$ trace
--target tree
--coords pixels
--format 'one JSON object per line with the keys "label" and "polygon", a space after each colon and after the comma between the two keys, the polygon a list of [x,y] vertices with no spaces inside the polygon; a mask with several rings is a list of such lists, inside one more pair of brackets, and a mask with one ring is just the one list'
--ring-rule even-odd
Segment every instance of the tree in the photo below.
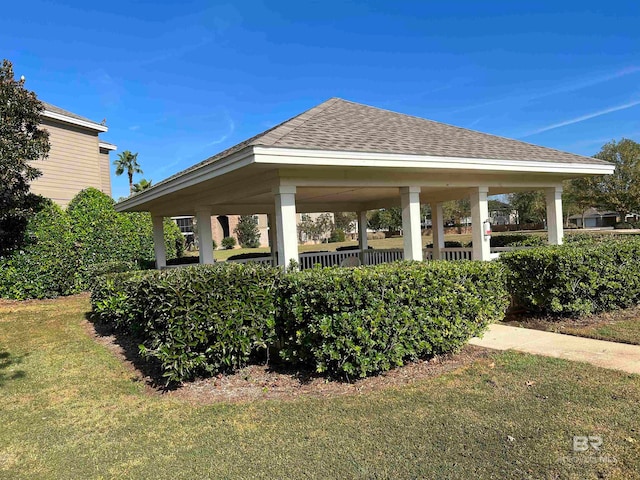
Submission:
{"label": "tree", "polygon": [[151,187],[152,185],[152,180],[147,180],[143,178],[138,182],[133,185],[133,193],[138,193],[143,191]]}
{"label": "tree", "polygon": [[335,212],[334,215],[335,230],[341,230],[344,232],[353,232],[356,220],[356,212]]}
{"label": "tree", "polygon": [[518,213],[518,224],[533,223],[543,223],[546,217],[546,201],[544,192],[540,191],[531,191],[527,192],[518,192],[514,193],[509,196],[509,202],[511,206]]}
{"label": "tree", "polygon": [[258,228],[258,222],[256,217],[252,215],[241,215],[239,221],[234,230],[239,242],[240,246],[244,248],[258,248],[260,245],[260,232]]}
{"label": "tree", "polygon": [[334,226],[331,214],[327,213],[323,213],[316,218],[315,221],[311,219],[311,216],[307,214],[302,215],[301,221],[298,225],[299,236],[301,241],[308,241],[306,240],[318,241],[328,236],[333,231]]}
{"label": "tree", "polygon": [[390,231],[399,230],[402,226],[402,210],[398,207],[391,207],[393,208],[375,210],[368,213],[368,227],[376,231],[384,229]]}
{"label": "tree", "polygon": [[42,173],[30,163],[46,158],[50,149],[48,134],[44,129],[40,128],[41,118],[44,106],[37,98],[35,93],[24,88],[25,79],[15,80],[12,63],[5,59],[0,68],[0,256],[8,254],[22,244],[28,221],[39,208],[43,198],[30,193],[30,183]]}
{"label": "tree", "polygon": [[127,150],[118,155],[118,159],[113,162],[116,167],[115,175],[121,176],[126,170],[129,181],[130,195],[134,193],[133,175],[136,173],[142,174],[143,172],[137,161],[138,152],[134,154]]}
{"label": "tree", "polygon": [[599,153],[593,157],[610,162],[615,165],[615,171],[613,175],[608,175],[597,178],[594,182],[595,199],[598,205],[616,211],[624,222],[627,214],[640,211],[640,144],[629,139],[622,138],[619,142],[612,141],[604,145]]}
{"label": "tree", "polygon": [[598,202],[596,190],[597,180],[593,177],[586,177],[569,180],[565,182],[563,188],[563,209],[567,219],[570,215],[579,214],[582,216],[582,227],[585,228],[585,213],[589,208],[597,206]]}
{"label": "tree", "polygon": [[467,198],[463,199],[445,202],[443,204],[443,216],[445,220],[453,221],[454,224],[458,225],[462,225],[464,219],[470,216],[471,214],[470,200]]}

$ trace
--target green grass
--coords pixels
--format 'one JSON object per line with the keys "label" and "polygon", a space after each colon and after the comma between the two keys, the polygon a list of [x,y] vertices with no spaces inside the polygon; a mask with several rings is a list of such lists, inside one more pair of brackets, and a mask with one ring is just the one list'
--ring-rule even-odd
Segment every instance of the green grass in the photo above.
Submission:
{"label": "green grass", "polygon": [[[115,478],[158,479],[207,478],[637,478],[640,471],[640,434],[637,417],[640,406],[640,378],[579,364],[515,353],[496,354],[457,371],[404,386],[354,396],[231,404],[199,405],[149,392],[112,353],[89,337],[84,318],[89,305],[85,295],[55,300],[0,304],[0,478],[42,478],[61,479]],[[585,463],[586,454],[572,454],[571,435],[603,435],[603,454],[616,459],[616,463]]]}
{"label": "green grass", "polygon": [[596,315],[585,319],[569,320],[547,320],[541,319],[516,321],[517,324],[523,327],[562,333],[601,340],[606,340],[613,342],[630,343],[634,345],[640,345],[640,309],[636,307],[630,309]]}

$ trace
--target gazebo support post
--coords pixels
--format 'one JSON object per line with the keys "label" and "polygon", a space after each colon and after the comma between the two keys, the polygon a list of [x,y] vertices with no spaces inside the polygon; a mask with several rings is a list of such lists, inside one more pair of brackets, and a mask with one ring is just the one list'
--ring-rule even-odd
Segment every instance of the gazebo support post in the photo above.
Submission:
{"label": "gazebo support post", "polygon": [[444,241],[444,229],[443,208],[442,203],[432,203],[431,206],[432,230],[432,241],[433,245],[432,256],[434,260],[442,259],[443,251],[442,251],[445,245]]}
{"label": "gazebo support post", "polygon": [[286,268],[292,260],[299,263],[298,247],[297,226],[295,199],[296,187],[280,185],[274,189],[275,203],[275,216],[278,258],[278,265]]}
{"label": "gazebo support post", "polygon": [[275,222],[273,214],[268,214],[267,218],[268,222],[268,238],[270,250],[272,261],[272,265],[275,266],[277,265],[277,246],[276,229]]}
{"label": "gazebo support post", "polygon": [[490,237],[486,236],[484,230],[484,222],[488,220],[489,216],[488,207],[488,187],[476,187],[471,193],[470,197],[472,224],[472,237],[473,247],[472,256],[473,260],[482,260],[486,261],[490,260]]}
{"label": "gazebo support post", "polygon": [[199,249],[199,264],[214,264],[212,229],[211,226],[211,210],[208,208],[200,208],[196,210],[196,215]]}
{"label": "gazebo support post", "polygon": [[164,229],[163,224],[164,218],[161,216],[152,216],[153,236],[156,269],[159,270],[166,266],[166,246],[164,240]]}
{"label": "gazebo support post", "polygon": [[367,228],[367,211],[362,211],[356,212],[358,225],[358,235],[360,254],[360,260],[362,265],[366,265],[367,257],[365,251],[368,247]]}
{"label": "gazebo support post", "polygon": [[402,219],[404,246],[404,259],[422,261],[423,259],[420,214],[420,197],[421,187],[412,186],[400,188],[402,213]]}
{"label": "gazebo support post", "polygon": [[548,238],[549,244],[560,245],[563,243],[563,226],[562,221],[563,217],[562,208],[562,185],[545,189]]}

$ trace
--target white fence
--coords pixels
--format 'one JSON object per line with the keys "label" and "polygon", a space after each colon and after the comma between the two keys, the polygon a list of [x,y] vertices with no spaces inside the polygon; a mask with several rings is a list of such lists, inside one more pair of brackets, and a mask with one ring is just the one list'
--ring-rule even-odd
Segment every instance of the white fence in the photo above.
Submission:
{"label": "white fence", "polygon": [[[338,266],[343,264],[347,259],[354,257],[359,259],[345,262],[352,265],[360,263],[367,265],[375,265],[403,260],[404,258],[404,253],[402,249],[368,249],[364,251],[353,249],[355,250],[331,251],[301,253],[299,256],[301,269],[313,268],[316,264],[323,267]],[[446,248],[442,249],[442,259],[452,261],[472,259],[472,248],[461,247],[463,248]],[[232,260],[228,261],[239,263],[247,263],[252,262],[266,264],[272,264],[272,257],[268,255],[263,257]],[[530,247],[491,247],[492,259],[498,257],[503,252]],[[433,259],[433,248],[428,248],[423,250],[423,257],[425,261]]]}

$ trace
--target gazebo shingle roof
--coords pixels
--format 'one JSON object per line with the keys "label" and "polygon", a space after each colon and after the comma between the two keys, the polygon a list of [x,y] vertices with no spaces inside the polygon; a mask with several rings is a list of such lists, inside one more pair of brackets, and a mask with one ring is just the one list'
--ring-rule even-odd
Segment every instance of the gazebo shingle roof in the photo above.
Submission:
{"label": "gazebo shingle roof", "polygon": [[274,127],[213,156],[169,178],[161,183],[219,160],[250,146],[263,146],[299,149],[415,155],[561,163],[594,164],[608,164],[604,161],[527,143],[377,108],[337,98],[332,98]]}

